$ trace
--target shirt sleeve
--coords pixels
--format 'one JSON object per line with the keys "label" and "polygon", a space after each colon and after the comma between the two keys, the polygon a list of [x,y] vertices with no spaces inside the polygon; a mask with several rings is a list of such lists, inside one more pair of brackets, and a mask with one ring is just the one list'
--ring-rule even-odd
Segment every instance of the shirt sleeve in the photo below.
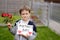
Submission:
{"label": "shirt sleeve", "polygon": [[37,32],[36,26],[33,22],[33,31]]}
{"label": "shirt sleeve", "polygon": [[37,34],[34,30],[33,32],[33,35],[28,37],[28,40],[34,40],[36,38]]}
{"label": "shirt sleeve", "polygon": [[14,35],[16,34],[17,30],[17,25],[16,27],[17,24],[16,23],[20,21],[20,20],[21,19],[17,20],[15,24],[13,25],[15,26],[11,26],[13,27],[8,30]]}
{"label": "shirt sleeve", "polygon": [[28,37],[28,40],[34,40],[36,38],[37,34],[36,26],[32,21],[33,29],[33,35]]}
{"label": "shirt sleeve", "polygon": [[14,36],[16,33],[17,27],[16,26],[16,22],[15,25],[11,28],[9,30]]}

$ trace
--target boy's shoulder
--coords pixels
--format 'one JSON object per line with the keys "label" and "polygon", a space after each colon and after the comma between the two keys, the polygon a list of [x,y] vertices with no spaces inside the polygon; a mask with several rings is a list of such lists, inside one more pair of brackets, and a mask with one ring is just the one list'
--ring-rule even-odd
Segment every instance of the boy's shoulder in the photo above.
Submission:
{"label": "boy's shoulder", "polygon": [[16,21],[16,23],[20,21],[22,19],[20,19]]}
{"label": "boy's shoulder", "polygon": [[[30,20],[29,20],[28,24],[31,25],[35,24],[34,21]],[[21,19],[20,19],[15,22],[16,24],[21,22]]]}
{"label": "boy's shoulder", "polygon": [[15,22],[14,26],[16,26],[16,24],[22,19],[20,19],[16,21]]}
{"label": "boy's shoulder", "polygon": [[21,19],[17,19],[19,20],[15,21],[15,24],[20,23]]}
{"label": "boy's shoulder", "polygon": [[33,20],[32,22],[31,19],[28,24],[32,25],[35,24]]}

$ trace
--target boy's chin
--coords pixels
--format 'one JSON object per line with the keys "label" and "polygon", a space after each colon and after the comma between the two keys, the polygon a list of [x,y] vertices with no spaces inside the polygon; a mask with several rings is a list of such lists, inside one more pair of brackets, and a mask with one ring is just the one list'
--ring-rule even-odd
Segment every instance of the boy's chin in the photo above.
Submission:
{"label": "boy's chin", "polygon": [[27,21],[29,19],[24,19],[24,21]]}

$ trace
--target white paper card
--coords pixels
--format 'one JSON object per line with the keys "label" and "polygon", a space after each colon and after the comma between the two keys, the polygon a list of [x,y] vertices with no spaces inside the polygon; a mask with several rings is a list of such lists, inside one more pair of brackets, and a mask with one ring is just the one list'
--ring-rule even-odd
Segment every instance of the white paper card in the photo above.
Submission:
{"label": "white paper card", "polygon": [[25,35],[29,34],[27,35],[31,36],[33,32],[33,25],[18,25],[17,34],[21,34]]}

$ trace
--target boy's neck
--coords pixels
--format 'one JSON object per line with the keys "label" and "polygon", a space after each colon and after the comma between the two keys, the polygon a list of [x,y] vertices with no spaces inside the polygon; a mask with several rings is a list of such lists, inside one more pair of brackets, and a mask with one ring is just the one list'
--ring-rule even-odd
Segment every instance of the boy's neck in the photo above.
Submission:
{"label": "boy's neck", "polygon": [[30,21],[28,20],[22,20],[25,22]]}

